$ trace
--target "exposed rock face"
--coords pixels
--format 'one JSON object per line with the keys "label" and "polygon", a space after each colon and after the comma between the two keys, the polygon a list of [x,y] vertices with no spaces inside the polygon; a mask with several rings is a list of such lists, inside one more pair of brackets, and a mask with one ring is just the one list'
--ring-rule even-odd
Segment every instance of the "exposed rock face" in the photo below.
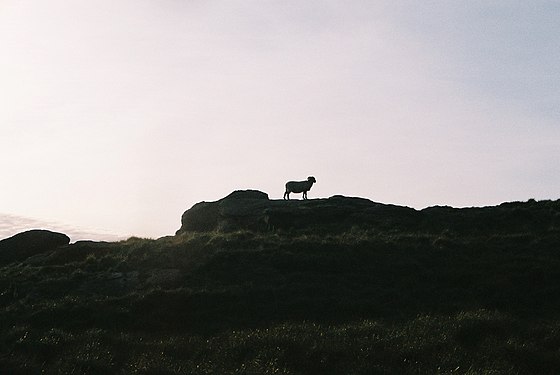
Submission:
{"label": "exposed rock face", "polygon": [[257,231],[294,231],[314,233],[338,233],[354,229],[367,229],[383,231],[400,231],[430,233],[440,233],[444,232],[463,233],[522,233],[528,231],[541,231],[560,230],[560,201],[524,202],[505,203],[498,206],[477,208],[432,207],[420,210],[399,206],[376,203],[367,199],[348,197],[338,195],[325,199],[297,200],[269,200],[267,194],[254,190],[236,191],[224,198],[215,202],[203,202],[196,204],[182,215],[182,227],[176,233],[193,232],[248,230]]}
{"label": "exposed rock face", "polygon": [[[351,198],[338,195],[327,199],[297,200],[269,200],[268,195],[259,191],[250,190],[246,191],[236,191],[224,198],[215,202],[202,202],[196,204],[182,215],[182,225],[177,234],[189,232],[250,230],[257,231],[280,230],[313,230],[318,229],[322,231],[337,232],[347,230],[353,227],[362,227],[374,225],[396,225],[408,222],[417,211],[410,208],[376,203],[363,198]],[[399,224],[391,218],[399,217]]]}
{"label": "exposed rock face", "polygon": [[19,233],[9,238],[0,241],[0,264],[6,264],[15,261],[20,261],[34,255],[44,253],[55,249],[61,246],[68,245],[71,239],[64,234],[45,230],[31,230],[25,232]]}
{"label": "exposed rock face", "polygon": [[191,231],[200,232],[220,230],[227,231],[244,228],[253,229],[260,229],[261,224],[258,219],[259,213],[267,207],[270,201],[267,194],[256,190],[247,190],[243,191],[235,191],[216,202],[201,202],[196,204],[182,215],[182,225],[177,234]]}

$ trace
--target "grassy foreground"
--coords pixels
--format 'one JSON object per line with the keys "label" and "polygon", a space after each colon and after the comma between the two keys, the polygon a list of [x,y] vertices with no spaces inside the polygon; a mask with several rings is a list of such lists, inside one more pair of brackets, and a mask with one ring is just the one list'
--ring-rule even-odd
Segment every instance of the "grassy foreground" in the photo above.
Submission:
{"label": "grassy foreground", "polygon": [[135,238],[115,243],[80,242],[0,268],[0,374],[57,373],[68,374],[418,374],[560,374],[560,228],[503,233],[436,231],[417,232],[354,229],[341,234],[276,232],[192,233],[152,240]]}

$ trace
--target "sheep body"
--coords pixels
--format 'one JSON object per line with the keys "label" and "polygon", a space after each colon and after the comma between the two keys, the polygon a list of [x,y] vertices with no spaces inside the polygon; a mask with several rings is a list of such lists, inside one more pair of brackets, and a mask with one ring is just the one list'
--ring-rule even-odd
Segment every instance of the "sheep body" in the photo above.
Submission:
{"label": "sheep body", "polygon": [[289,196],[290,193],[303,193],[303,199],[307,199],[307,192],[311,189],[312,185],[317,181],[313,176],[309,176],[306,181],[290,181],[285,184],[286,190],[284,194],[284,199],[290,199]]}

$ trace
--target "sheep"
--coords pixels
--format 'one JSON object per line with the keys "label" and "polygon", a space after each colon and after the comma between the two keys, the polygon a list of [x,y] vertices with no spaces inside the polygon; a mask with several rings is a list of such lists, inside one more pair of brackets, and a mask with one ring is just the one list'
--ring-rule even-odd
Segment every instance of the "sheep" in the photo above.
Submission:
{"label": "sheep", "polygon": [[317,181],[313,176],[309,176],[306,181],[290,181],[285,184],[286,190],[284,194],[284,199],[290,200],[289,195],[291,192],[295,193],[303,193],[303,199],[306,200],[307,198],[307,193],[311,188],[313,184]]}

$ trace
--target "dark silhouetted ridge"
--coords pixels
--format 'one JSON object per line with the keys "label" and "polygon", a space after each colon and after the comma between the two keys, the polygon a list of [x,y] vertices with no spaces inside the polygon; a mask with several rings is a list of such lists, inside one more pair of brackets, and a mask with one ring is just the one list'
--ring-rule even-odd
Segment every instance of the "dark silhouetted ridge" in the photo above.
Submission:
{"label": "dark silhouetted ridge", "polygon": [[0,243],[0,374],[125,374],[283,374],[287,375],[344,374],[560,374],[560,201],[508,202],[494,207],[468,208],[434,207],[420,210],[338,195],[324,199],[273,201],[263,192],[247,190],[234,192],[218,201],[198,203],[184,213],[178,235],[152,239],[131,238],[117,242],[80,241],[69,245],[66,235],[43,231],[24,232]]}
{"label": "dark silhouetted ridge", "polygon": [[419,211],[408,207],[377,203],[367,199],[337,195],[327,199],[295,200],[269,200],[267,194],[253,190],[235,191],[226,197],[215,202],[200,202],[182,214],[181,227],[176,233],[248,230],[260,232],[275,231],[309,232],[322,233],[339,233],[354,229],[387,230],[413,232],[438,232],[449,231],[463,233],[489,232],[504,233],[545,230],[560,227],[560,203],[556,201],[505,203],[499,206],[476,208],[431,207]]}

